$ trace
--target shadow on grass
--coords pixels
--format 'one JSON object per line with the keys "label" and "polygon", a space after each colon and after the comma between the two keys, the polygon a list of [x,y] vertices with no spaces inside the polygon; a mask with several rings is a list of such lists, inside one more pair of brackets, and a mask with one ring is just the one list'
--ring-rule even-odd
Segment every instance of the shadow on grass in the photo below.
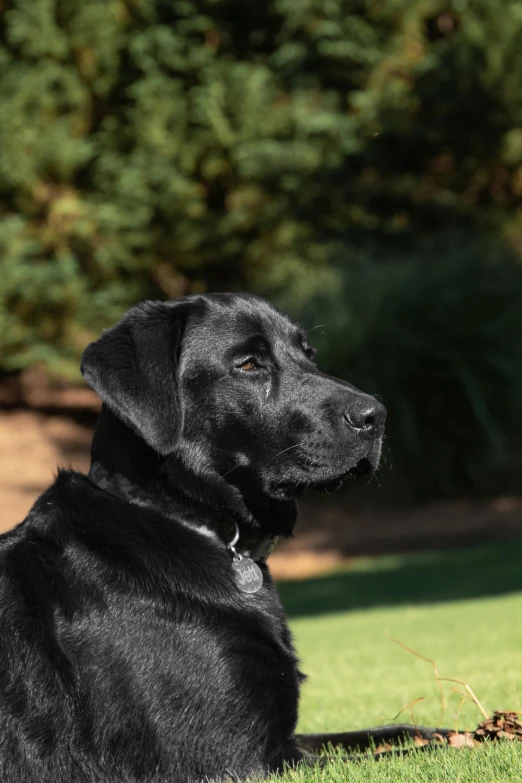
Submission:
{"label": "shadow on grass", "polygon": [[522,538],[518,538],[465,548],[457,548],[400,556],[384,556],[370,560],[356,561],[346,570],[321,577],[304,580],[279,582],[278,588],[288,616],[294,617],[393,605],[437,602],[500,595],[522,589]]}

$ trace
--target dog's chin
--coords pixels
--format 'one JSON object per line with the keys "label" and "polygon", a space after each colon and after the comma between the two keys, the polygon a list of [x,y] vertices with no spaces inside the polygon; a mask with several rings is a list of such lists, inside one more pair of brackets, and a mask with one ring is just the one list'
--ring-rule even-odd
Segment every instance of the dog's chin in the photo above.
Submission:
{"label": "dog's chin", "polygon": [[359,460],[352,466],[348,470],[328,476],[302,481],[298,480],[279,483],[273,490],[273,496],[278,499],[285,500],[295,499],[309,490],[313,490],[317,492],[330,492],[338,489],[347,481],[354,482],[358,480],[371,477],[375,472],[377,466],[367,455]]}
{"label": "dog's chin", "polygon": [[346,471],[331,478],[323,479],[310,483],[309,487],[315,491],[320,492],[329,492],[341,488],[346,481],[354,482],[360,479],[369,478],[374,474],[376,468],[368,457],[363,457],[354,465]]}

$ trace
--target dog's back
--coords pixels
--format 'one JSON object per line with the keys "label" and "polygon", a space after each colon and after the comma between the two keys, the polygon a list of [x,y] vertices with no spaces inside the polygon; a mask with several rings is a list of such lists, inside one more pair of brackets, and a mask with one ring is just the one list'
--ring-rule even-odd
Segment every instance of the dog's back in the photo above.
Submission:
{"label": "dog's back", "polygon": [[265,568],[265,589],[253,597],[239,594],[227,573],[228,552],[218,550],[203,536],[154,512],[110,497],[78,474],[62,471],[54,485],[38,501],[22,526],[0,538],[1,645],[0,660],[0,780],[7,782],[135,781],[193,780],[229,769],[244,775],[277,767],[296,722],[298,678],[296,662],[277,597]]}

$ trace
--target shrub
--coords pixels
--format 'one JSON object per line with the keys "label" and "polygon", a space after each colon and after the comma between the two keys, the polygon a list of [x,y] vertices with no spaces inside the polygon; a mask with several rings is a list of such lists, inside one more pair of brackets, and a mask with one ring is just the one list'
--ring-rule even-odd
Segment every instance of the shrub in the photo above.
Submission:
{"label": "shrub", "polygon": [[310,339],[319,347],[319,365],[331,374],[340,375],[365,391],[378,395],[388,408],[386,449],[392,462],[383,470],[383,484],[396,497],[458,494],[463,491],[482,494],[505,491],[518,485],[522,423],[522,267],[496,240],[473,242],[451,234],[419,249],[420,258],[400,259],[384,264],[378,258],[378,249],[367,248],[365,256],[349,264],[341,263],[328,287],[318,293],[297,313],[310,329]]}

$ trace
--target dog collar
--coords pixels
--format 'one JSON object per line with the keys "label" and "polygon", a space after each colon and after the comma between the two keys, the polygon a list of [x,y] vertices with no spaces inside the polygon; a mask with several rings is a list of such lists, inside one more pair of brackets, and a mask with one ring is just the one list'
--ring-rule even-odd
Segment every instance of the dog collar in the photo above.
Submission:
{"label": "dog collar", "polygon": [[[151,507],[158,508],[168,516],[172,515],[168,502],[146,491],[134,484],[125,476],[117,472],[110,473],[100,462],[92,462],[87,478],[99,488],[116,497],[143,507]],[[256,562],[264,562],[276,547],[278,540],[278,536],[271,536],[263,539],[247,538],[234,538],[235,551],[243,557],[248,558]],[[224,524],[216,533],[227,547],[238,526],[233,522]],[[198,530],[203,534],[208,536],[209,530],[205,525]]]}

